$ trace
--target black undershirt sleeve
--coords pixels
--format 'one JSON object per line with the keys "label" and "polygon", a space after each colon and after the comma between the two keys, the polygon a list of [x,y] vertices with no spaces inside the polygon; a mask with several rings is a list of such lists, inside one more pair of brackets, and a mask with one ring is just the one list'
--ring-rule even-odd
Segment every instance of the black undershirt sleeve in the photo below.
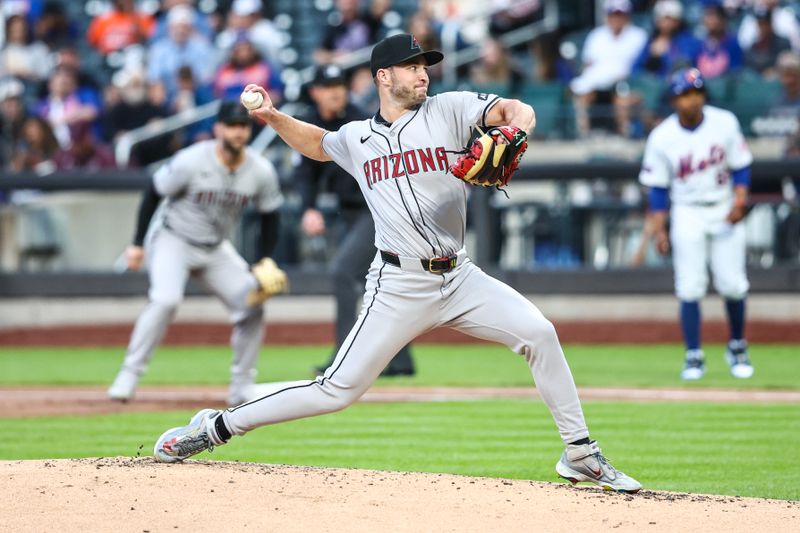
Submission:
{"label": "black undershirt sleeve", "polygon": [[143,194],[139,209],[136,230],[133,241],[133,245],[142,246],[148,228],[153,215],[157,208],[161,200],[162,196],[157,193],[154,183],[151,179]]}
{"label": "black undershirt sleeve", "polygon": [[277,210],[266,213],[261,213],[260,220],[260,234],[257,246],[257,257],[262,258],[267,257],[271,257],[277,243],[279,235],[280,219],[280,212]]}

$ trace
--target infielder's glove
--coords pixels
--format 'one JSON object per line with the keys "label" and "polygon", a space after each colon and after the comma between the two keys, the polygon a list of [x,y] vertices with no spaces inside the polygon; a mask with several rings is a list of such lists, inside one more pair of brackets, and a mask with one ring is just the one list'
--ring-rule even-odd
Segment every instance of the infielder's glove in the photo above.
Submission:
{"label": "infielder's glove", "polygon": [[464,153],[450,167],[450,172],[458,178],[472,185],[478,185],[486,187],[498,187],[506,185],[519,166],[519,162],[527,147],[527,136],[524,131],[512,126],[492,126],[485,132],[476,127]]}
{"label": "infielder's glove", "polygon": [[260,305],[275,294],[286,291],[288,287],[288,280],[285,272],[281,270],[271,258],[264,258],[251,268],[251,271],[259,283],[259,288],[253,290],[249,292],[246,298],[246,302],[248,306]]}

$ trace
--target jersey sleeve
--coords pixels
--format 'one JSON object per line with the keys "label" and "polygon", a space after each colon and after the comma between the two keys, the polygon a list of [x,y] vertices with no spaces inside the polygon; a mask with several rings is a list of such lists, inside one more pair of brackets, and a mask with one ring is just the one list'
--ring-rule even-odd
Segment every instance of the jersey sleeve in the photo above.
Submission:
{"label": "jersey sleeve", "polygon": [[732,124],[730,129],[731,135],[730,134],[729,144],[726,148],[726,152],[727,164],[730,169],[735,171],[750,166],[753,161],[753,156],[742,133],[738,119],[733,115],[731,115]]}
{"label": "jersey sleeve", "polygon": [[498,103],[500,99],[498,95],[463,91],[461,92],[449,92],[440,94],[434,99],[442,114],[443,122],[454,128],[456,135],[465,145],[470,136],[472,127],[476,125],[483,128],[487,126],[486,117],[492,107]]}
{"label": "jersey sleeve", "polygon": [[280,182],[276,170],[271,162],[265,159],[260,160],[260,173],[262,177],[262,184],[259,195],[258,206],[258,210],[263,213],[267,213],[275,211],[281,207],[283,203],[283,198],[280,187]]}
{"label": "jersey sleeve", "polygon": [[352,124],[346,124],[338,130],[334,132],[328,131],[324,134],[321,142],[323,150],[331,157],[333,161],[350,174],[354,176],[354,168],[350,151],[347,141],[348,132]]}
{"label": "jersey sleeve", "polygon": [[660,144],[657,136],[651,135],[648,139],[646,145],[639,177],[640,183],[645,186],[667,188],[670,186],[670,170],[668,162],[663,152],[660,148]]}
{"label": "jersey sleeve", "polygon": [[183,154],[179,153],[158,169],[153,177],[153,183],[158,194],[162,196],[176,196],[188,186],[191,174],[191,170],[187,161]]}

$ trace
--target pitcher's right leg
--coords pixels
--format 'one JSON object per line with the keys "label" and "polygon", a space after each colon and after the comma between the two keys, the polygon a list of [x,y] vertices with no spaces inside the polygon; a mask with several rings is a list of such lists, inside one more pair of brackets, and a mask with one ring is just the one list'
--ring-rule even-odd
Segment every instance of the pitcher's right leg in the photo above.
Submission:
{"label": "pitcher's right leg", "polygon": [[[429,277],[429,299],[418,290],[409,290],[400,271],[385,272],[393,267],[381,264],[376,270],[374,262],[368,280],[364,308],[329,368],[314,380],[290,382],[260,398],[223,412],[223,421],[232,434],[241,435],[260,426],[328,413],[344,409],[363,395],[397,351],[415,337],[430,328],[437,295],[438,282],[436,278]],[[411,293],[414,299],[406,298]]]}

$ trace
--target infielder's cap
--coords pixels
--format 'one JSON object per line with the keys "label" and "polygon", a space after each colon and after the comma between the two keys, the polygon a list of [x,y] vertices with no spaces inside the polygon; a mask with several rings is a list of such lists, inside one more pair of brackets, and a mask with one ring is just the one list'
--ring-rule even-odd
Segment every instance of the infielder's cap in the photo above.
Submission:
{"label": "infielder's cap", "polygon": [[217,116],[217,121],[227,124],[251,124],[251,119],[246,108],[238,101],[221,101]]}
{"label": "infielder's cap", "polygon": [[378,70],[402,63],[418,57],[423,56],[428,66],[436,64],[443,60],[444,56],[441,52],[433,50],[431,51],[424,51],[414,36],[410,34],[402,33],[385,38],[377,43],[372,50],[370,64],[372,75],[375,76]]}
{"label": "infielder's cap", "polygon": [[695,68],[686,68],[675,72],[670,79],[669,92],[670,97],[674,97],[679,96],[691,90],[705,91],[705,82],[699,70]]}
{"label": "infielder's cap", "polygon": [[315,86],[329,86],[342,85],[346,84],[345,74],[339,66],[335,65],[323,65],[316,67],[312,80],[311,80],[310,85]]}

